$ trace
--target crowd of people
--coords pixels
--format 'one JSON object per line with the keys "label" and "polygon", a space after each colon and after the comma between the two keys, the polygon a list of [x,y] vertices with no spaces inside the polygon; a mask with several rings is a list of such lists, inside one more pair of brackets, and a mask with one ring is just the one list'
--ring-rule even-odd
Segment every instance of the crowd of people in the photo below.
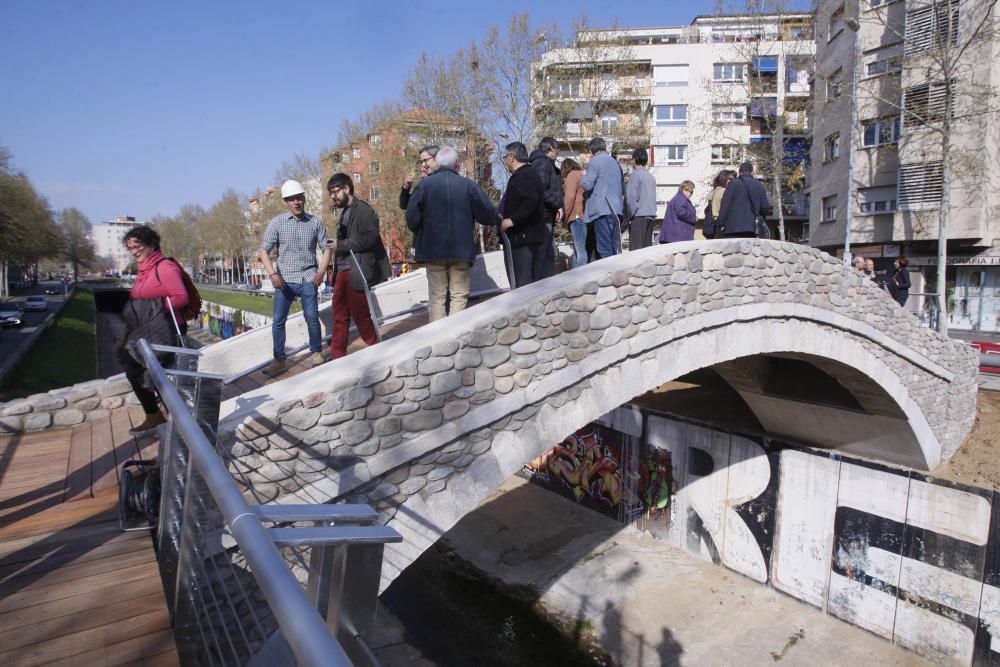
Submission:
{"label": "crowd of people", "polygon": [[[476,255],[475,224],[499,229],[509,252],[511,288],[520,287],[553,275],[557,262],[556,225],[565,225],[573,240],[572,268],[622,252],[622,231],[628,230],[631,250],[652,246],[657,210],[655,179],[648,170],[649,152],[641,147],[632,152],[634,168],[627,182],[619,162],[608,153],[605,141],[597,136],[588,143],[590,158],[584,170],[578,161],[567,157],[557,167],[558,145],[552,137],[544,137],[530,155],[524,143],[514,141],[502,147],[501,160],[511,175],[498,205],[494,205],[478,183],[459,174],[459,157],[455,147],[427,145],[418,152],[419,181],[406,176],[399,193],[399,204],[413,238],[413,259],[426,268],[429,318],[432,323],[466,308],[469,296],[470,270]],[[286,322],[293,301],[300,300],[308,334],[311,365],[324,364],[317,290],[333,269],[331,359],[346,355],[351,321],[368,346],[380,340],[364,289],[393,277],[375,208],[355,196],[354,181],[347,173],[337,172],[325,184],[333,208],[340,211],[335,237],[331,239],[321,218],[306,212],[306,193],[300,182],[290,179],[280,187],[286,211],[268,221],[259,250],[260,259],[274,287],[272,330],[273,359],[263,372],[273,376],[286,370]],[[127,233],[124,241],[138,263],[138,278],[131,294],[129,336],[154,323],[156,342],[171,343],[184,332],[175,311],[186,304],[185,285],[175,262],[164,262],[156,232],[144,224]],[[714,179],[704,214],[706,238],[769,237],[764,218],[772,213],[764,185],[754,177],[751,163],[742,163],[738,171],[722,170]],[[685,179],[667,205],[657,240],[665,244],[693,240],[698,217],[692,201],[696,183]],[[910,287],[906,257],[895,258],[895,271],[875,271],[873,260],[855,257],[855,269],[885,288],[903,306]],[[147,415],[140,431],[164,422],[135,350],[123,355],[127,375]],[[174,328],[165,327],[163,298],[172,297]]]}

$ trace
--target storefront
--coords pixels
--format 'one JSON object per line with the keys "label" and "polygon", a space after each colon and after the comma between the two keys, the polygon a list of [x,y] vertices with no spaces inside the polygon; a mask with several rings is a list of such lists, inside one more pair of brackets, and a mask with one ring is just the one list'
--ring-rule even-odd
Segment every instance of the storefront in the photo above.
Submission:
{"label": "storefront", "polygon": [[[959,256],[947,257],[946,290],[949,317],[948,326],[954,329],[993,332],[1000,332],[1000,256]],[[918,256],[910,258],[910,266],[919,268],[930,281],[936,281],[937,256]]]}

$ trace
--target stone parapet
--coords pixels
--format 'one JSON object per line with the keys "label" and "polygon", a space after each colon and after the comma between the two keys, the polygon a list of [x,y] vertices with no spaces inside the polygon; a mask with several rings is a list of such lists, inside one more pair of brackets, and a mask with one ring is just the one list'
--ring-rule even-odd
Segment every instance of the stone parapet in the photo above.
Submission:
{"label": "stone parapet", "polygon": [[0,404],[0,433],[15,433],[71,426],[108,416],[109,410],[124,405],[138,405],[137,399],[123,373],[106,379],[94,380],[34,395]]}

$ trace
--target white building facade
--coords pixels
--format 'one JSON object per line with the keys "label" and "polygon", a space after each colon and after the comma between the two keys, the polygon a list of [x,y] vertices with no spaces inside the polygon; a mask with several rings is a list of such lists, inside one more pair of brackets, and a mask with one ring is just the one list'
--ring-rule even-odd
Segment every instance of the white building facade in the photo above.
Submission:
{"label": "white building facade", "polygon": [[[949,328],[1000,331],[1000,248],[997,244],[995,219],[1000,212],[998,161],[1000,154],[1000,103],[996,94],[1000,77],[1000,52],[996,38],[997,18],[988,0],[821,0],[816,15],[817,68],[815,80],[811,244],[839,256],[848,251],[875,259],[877,267],[890,268],[896,255],[909,258],[914,293],[937,292],[937,256],[940,224],[946,223],[947,261],[945,288]],[[937,300],[916,296],[907,307],[930,319]]]}
{"label": "white building facade", "polygon": [[116,216],[115,220],[92,224],[92,239],[94,244],[96,256],[111,258],[113,265],[113,270],[118,273],[125,273],[133,259],[124,244],[124,237],[128,230],[137,225],[144,224],[136,221],[134,217],[128,216]]}
{"label": "white building facade", "polygon": [[757,176],[764,178],[777,213],[779,197],[789,241],[807,238],[810,86],[815,46],[812,33],[812,15],[806,14],[698,18],[690,26],[612,31],[591,30],[578,33],[574,47],[549,51],[536,66],[534,82],[534,115],[539,135],[550,134],[560,141],[563,155],[587,161],[586,142],[593,136],[603,136],[627,172],[631,164],[631,150],[642,145],[650,151],[650,169],[656,180],[658,212],[661,217],[682,180],[692,180],[696,185],[693,201],[700,217],[715,176],[722,168],[736,169],[743,160],[755,163]]}

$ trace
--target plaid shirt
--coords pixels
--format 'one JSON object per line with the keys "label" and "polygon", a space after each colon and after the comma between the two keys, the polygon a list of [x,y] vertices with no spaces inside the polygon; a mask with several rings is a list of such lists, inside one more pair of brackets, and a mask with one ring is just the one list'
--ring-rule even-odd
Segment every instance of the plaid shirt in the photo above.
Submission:
{"label": "plaid shirt", "polygon": [[294,284],[312,279],[318,267],[316,251],[323,252],[326,248],[328,236],[325,226],[320,218],[306,213],[301,221],[289,212],[278,215],[268,222],[260,249],[268,253],[273,247],[278,246],[279,255],[277,269],[283,281]]}

